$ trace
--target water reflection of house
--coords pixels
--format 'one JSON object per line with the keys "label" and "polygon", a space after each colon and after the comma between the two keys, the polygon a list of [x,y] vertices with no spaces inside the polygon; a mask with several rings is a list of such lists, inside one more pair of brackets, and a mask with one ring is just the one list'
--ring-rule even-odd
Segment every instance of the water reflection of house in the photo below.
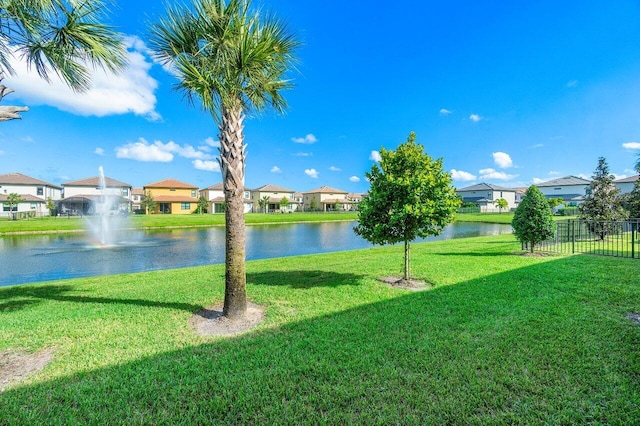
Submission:
{"label": "water reflection of house", "polygon": [[304,199],[304,211],[334,211],[351,210],[356,202],[349,199],[347,191],[342,190],[326,186],[322,186],[303,193]]}
{"label": "water reflection of house", "polygon": [[48,199],[57,202],[62,197],[62,187],[19,173],[9,173],[7,174],[0,174],[0,203],[2,203],[2,208],[0,212],[0,216],[8,216],[10,213],[10,206],[7,200],[8,196],[13,193],[18,194],[23,201],[16,206],[13,206],[14,212],[28,212],[33,215],[38,216],[46,216],[50,214],[46,204]]}
{"label": "water reflection of house", "polygon": [[89,178],[62,183],[63,191],[63,197],[60,201],[59,206],[59,210],[61,214],[81,215],[90,215],[95,213],[95,209],[94,202],[99,200],[105,196],[109,198],[111,202],[109,209],[113,214],[131,211],[131,203],[130,199],[132,189],[131,185],[108,177],[104,177],[104,187],[101,186],[101,176],[97,176]]}
{"label": "water reflection of house", "polygon": [[[278,212],[290,212],[297,211],[300,205],[299,201],[295,198],[296,191],[273,184],[266,184],[251,191],[251,197],[254,203],[254,211],[259,211]],[[261,202],[267,204],[263,207],[259,207]],[[285,203],[283,203],[283,199],[287,199]]]}
{"label": "water reflection of house", "polygon": [[177,215],[194,213],[198,206],[198,187],[190,184],[173,179],[166,179],[164,180],[144,185],[143,190],[145,194],[149,192],[155,203],[155,208],[152,213],[172,214]]}
{"label": "water reflection of house", "polygon": [[[208,203],[208,213],[225,213],[225,199],[223,182],[218,184],[212,185],[199,191],[200,196],[205,198]],[[247,213],[253,211],[253,202],[251,199],[251,191],[245,187],[243,192],[244,206],[244,212]]]}

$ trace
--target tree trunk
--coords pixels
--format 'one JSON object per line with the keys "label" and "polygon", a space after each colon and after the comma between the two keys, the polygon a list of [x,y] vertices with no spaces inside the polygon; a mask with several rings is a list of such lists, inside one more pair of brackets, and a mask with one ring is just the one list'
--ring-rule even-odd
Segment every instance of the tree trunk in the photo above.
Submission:
{"label": "tree trunk", "polygon": [[245,262],[245,227],[243,205],[245,154],[243,127],[242,123],[244,118],[241,107],[237,106],[234,110],[223,109],[220,127],[220,161],[223,180],[226,206],[225,213],[226,232],[225,281],[225,297],[223,311],[223,315],[229,318],[240,318],[245,315],[247,306]]}
{"label": "tree trunk", "polygon": [[410,277],[410,244],[409,240],[405,240],[404,243],[404,279],[409,281]]}
{"label": "tree trunk", "polygon": [[[17,119],[21,119],[19,112],[24,112],[29,110],[29,108],[21,106],[0,106],[0,121],[5,121]],[[14,92],[14,90],[7,87],[3,85],[0,85],[0,102],[6,96]],[[4,75],[0,72],[0,82],[4,79]]]}

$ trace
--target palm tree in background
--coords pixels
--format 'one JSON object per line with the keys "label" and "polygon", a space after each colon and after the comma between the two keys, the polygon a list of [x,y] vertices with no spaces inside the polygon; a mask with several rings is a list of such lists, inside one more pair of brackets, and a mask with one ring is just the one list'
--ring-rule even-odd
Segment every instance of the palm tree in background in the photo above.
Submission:
{"label": "palm tree in background", "polygon": [[246,113],[252,111],[260,112],[270,106],[280,113],[287,105],[280,92],[293,86],[285,77],[295,61],[294,53],[299,44],[283,22],[252,9],[248,0],[194,0],[191,6],[169,6],[165,17],[151,27],[150,45],[159,60],[172,68],[178,79],[175,89],[182,92],[190,103],[199,102],[204,110],[212,114],[218,126],[220,145],[220,162],[223,180],[226,206],[225,217],[226,226],[225,287],[224,315],[230,318],[242,318],[246,312],[245,233],[243,199],[246,147],[244,143],[243,122]]}
{"label": "palm tree in background", "polygon": [[[15,72],[10,63],[10,58],[16,56],[26,60],[29,67],[34,67],[40,77],[49,82],[52,71],[76,92],[81,92],[90,88],[91,78],[90,67],[98,67],[115,72],[121,71],[126,64],[126,50],[121,35],[111,27],[101,22],[108,10],[105,0],[0,0],[0,82],[7,73],[14,76]],[[0,111],[0,121],[21,118],[18,112],[27,111],[28,107],[1,106]],[[14,91],[0,84],[0,99]]]}

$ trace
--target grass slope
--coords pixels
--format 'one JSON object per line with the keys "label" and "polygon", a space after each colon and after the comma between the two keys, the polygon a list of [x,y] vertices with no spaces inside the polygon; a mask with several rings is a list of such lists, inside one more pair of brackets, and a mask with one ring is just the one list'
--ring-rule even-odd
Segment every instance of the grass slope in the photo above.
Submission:
{"label": "grass slope", "polygon": [[523,257],[512,235],[417,244],[412,247],[414,274],[437,285],[433,290],[417,293],[387,288],[376,277],[402,272],[402,246],[249,262],[247,272],[249,298],[266,307],[266,320],[257,330],[234,338],[203,338],[192,333],[186,321],[197,310],[223,298],[224,274],[222,265],[0,288],[0,350],[55,348],[55,360],[43,371],[26,382],[0,393],[0,424],[162,424],[429,423],[433,424],[590,423],[635,424],[640,416],[640,325],[627,320],[626,314],[640,311],[640,290],[637,260],[585,256]]}

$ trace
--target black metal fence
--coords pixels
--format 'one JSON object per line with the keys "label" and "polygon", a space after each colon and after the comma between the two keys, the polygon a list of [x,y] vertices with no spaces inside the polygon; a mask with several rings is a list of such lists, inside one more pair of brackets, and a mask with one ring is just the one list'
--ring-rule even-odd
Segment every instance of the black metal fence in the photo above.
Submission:
{"label": "black metal fence", "polygon": [[[571,220],[557,221],[556,233],[554,238],[535,245],[534,250],[564,253],[580,253],[640,259],[640,219],[631,219],[623,221]],[[528,250],[529,246],[525,242],[522,246],[523,250]]]}

